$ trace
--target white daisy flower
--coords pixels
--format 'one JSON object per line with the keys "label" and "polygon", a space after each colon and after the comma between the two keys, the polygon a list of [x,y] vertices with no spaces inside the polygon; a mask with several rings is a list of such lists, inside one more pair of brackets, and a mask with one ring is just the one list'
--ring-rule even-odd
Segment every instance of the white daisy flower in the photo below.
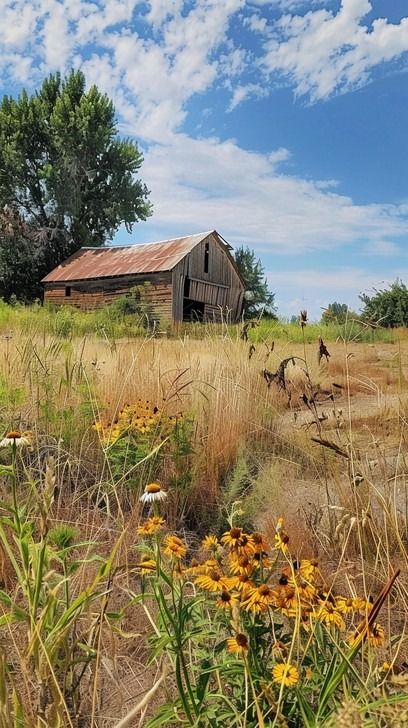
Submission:
{"label": "white daisy flower", "polygon": [[31,432],[10,431],[0,440],[0,448],[4,448],[12,446],[18,447],[31,446],[32,442]]}
{"label": "white daisy flower", "polygon": [[159,483],[154,482],[149,484],[145,486],[144,492],[140,498],[140,501],[145,504],[148,503],[156,502],[165,500],[167,498],[167,494],[162,488]]}

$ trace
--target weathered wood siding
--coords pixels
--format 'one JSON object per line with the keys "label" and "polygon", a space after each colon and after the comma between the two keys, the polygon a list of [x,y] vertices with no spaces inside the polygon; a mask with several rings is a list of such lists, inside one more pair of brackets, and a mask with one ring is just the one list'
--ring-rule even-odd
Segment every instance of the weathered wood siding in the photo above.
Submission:
{"label": "weathered wood siding", "polygon": [[[214,320],[219,320],[223,317],[227,317],[232,321],[236,321],[239,317],[242,309],[243,287],[230,253],[227,247],[220,244],[213,235],[209,235],[190,252],[173,270],[173,321],[183,321],[183,303],[186,279],[188,280],[189,298],[205,304],[205,317]],[[208,244],[208,253],[205,251]]]}
{"label": "weathered wood siding", "polygon": [[[44,302],[56,305],[68,305],[86,311],[97,309],[107,305],[119,297],[127,294],[132,287],[148,282],[150,286],[146,289],[146,297],[151,305],[154,317],[158,318],[161,322],[172,322],[172,291],[171,272],[141,276],[130,276],[115,278],[59,283],[45,283]],[[65,295],[67,286],[70,290],[70,296]]]}

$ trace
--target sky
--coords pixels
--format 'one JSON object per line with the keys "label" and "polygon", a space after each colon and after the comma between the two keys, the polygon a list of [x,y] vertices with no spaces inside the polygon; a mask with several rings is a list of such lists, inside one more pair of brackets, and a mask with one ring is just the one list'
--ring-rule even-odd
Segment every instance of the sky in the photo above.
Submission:
{"label": "sky", "polygon": [[0,0],[0,92],[17,95],[23,87],[32,92],[50,72],[82,68],[89,86],[94,83],[114,100],[120,133],[136,140],[145,157],[139,174],[150,190],[154,211],[150,220],[135,226],[131,236],[121,229],[114,241],[126,244],[159,240],[215,229],[234,247],[247,244],[261,258],[281,316],[290,317],[307,308],[310,317],[318,320],[324,307],[335,300],[359,309],[359,293],[385,287],[398,277],[408,280],[408,0],[120,0]]}

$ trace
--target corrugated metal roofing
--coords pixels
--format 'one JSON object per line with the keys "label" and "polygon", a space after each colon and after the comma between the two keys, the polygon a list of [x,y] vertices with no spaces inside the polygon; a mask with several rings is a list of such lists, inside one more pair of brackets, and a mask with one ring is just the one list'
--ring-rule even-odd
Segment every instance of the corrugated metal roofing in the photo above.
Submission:
{"label": "corrugated metal roofing", "polygon": [[64,282],[135,274],[150,273],[172,270],[194,247],[209,235],[216,231],[208,231],[203,233],[165,241],[127,246],[113,246],[98,248],[82,248],[43,278],[41,282]]}

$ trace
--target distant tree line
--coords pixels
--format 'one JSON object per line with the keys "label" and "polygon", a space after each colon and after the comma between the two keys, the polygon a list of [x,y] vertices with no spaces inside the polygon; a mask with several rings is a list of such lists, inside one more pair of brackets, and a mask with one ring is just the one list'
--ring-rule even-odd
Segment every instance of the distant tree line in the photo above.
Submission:
{"label": "distant tree line", "polygon": [[363,293],[359,297],[363,305],[361,313],[357,313],[351,309],[344,303],[333,302],[327,306],[322,315],[321,322],[325,324],[333,322],[341,324],[353,320],[359,320],[370,325],[388,328],[401,326],[408,327],[408,288],[401,280],[397,279],[387,288],[376,290],[375,288],[371,294]]}

